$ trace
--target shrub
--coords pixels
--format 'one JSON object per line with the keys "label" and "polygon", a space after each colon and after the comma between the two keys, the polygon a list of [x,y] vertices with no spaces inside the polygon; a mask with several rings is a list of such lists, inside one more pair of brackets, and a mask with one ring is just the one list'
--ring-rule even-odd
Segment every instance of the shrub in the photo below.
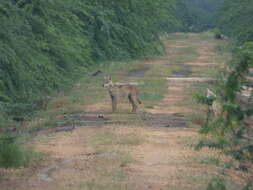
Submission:
{"label": "shrub", "polygon": [[248,41],[253,41],[253,13],[252,15],[253,9],[253,1],[247,0],[225,0],[223,4],[222,8],[219,14],[219,20],[218,25],[222,32],[229,36],[233,39],[237,41],[237,43],[242,44]]}
{"label": "shrub", "polygon": [[19,167],[26,166],[35,158],[37,158],[41,156],[39,154],[20,144],[16,141],[16,137],[13,137],[8,135],[4,135],[0,137],[0,167],[6,167],[4,168],[15,167]]}
{"label": "shrub", "polygon": [[[240,97],[241,91],[243,88],[252,86],[252,81],[247,77],[251,68],[253,68],[253,42],[249,43],[245,43],[245,45],[240,47],[235,50],[233,59],[228,63],[229,71],[221,74],[222,75],[214,86],[218,100],[219,99],[223,112],[219,118],[213,118],[211,114],[208,113],[206,123],[201,127],[200,133],[208,135],[207,140],[202,140],[196,148],[200,148],[204,146],[212,147],[221,149],[226,154],[232,157],[240,163],[242,170],[248,171],[248,169],[253,162],[253,133],[251,124],[247,123],[250,119],[252,122],[253,110],[252,112],[253,104],[252,100],[253,94],[253,90],[247,100],[242,100],[242,97]],[[198,97],[200,103],[211,104],[202,96]],[[215,186],[210,185],[209,189],[215,189]]]}
{"label": "shrub", "polygon": [[222,177],[216,176],[215,176],[208,184],[207,190],[226,190],[226,185],[225,187],[224,179],[220,178]]}

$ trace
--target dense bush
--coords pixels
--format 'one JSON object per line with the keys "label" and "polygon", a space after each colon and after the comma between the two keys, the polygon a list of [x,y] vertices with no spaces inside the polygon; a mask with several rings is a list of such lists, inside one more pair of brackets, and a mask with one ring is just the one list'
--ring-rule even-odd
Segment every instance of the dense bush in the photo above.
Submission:
{"label": "dense bush", "polygon": [[63,88],[83,73],[90,67],[100,61],[118,59],[129,59],[161,52],[162,46],[159,39],[159,35],[165,31],[169,31],[181,24],[176,17],[175,7],[178,3],[174,0],[159,0],[155,1],[149,0],[89,0],[85,1],[79,0],[70,0],[66,1],[58,0],[2,0],[0,3],[0,21],[1,25],[0,32],[0,111],[7,110],[8,114],[13,114],[13,111],[26,114],[25,110],[33,110],[37,105],[33,104],[54,90]]}
{"label": "dense bush", "polygon": [[217,15],[223,2],[223,0],[179,0],[178,3],[177,10],[178,16],[183,23],[183,28],[180,30],[194,32],[198,32],[210,29],[216,26]]}
{"label": "dense bush", "polygon": [[[56,1],[15,1],[13,4],[8,1],[4,1],[0,3],[0,22],[1,22],[0,37],[0,98],[2,102],[9,103],[28,103],[48,93],[53,89],[62,87],[68,81],[78,73],[80,68],[85,68],[90,62],[90,54],[88,37],[84,33],[81,22],[73,15],[69,12],[64,10],[64,4]],[[65,76],[69,76],[68,80]]]}
{"label": "dense bush", "polygon": [[223,3],[222,9],[219,15],[219,22],[218,24],[221,30],[227,35],[237,40],[237,42],[242,44],[243,43],[249,41],[253,41],[253,1],[249,0],[225,0],[224,5]]}

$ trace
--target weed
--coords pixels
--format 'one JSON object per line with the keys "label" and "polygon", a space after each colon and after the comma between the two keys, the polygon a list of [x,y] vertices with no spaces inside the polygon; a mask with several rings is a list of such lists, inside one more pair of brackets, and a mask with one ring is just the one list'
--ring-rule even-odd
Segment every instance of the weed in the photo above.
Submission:
{"label": "weed", "polygon": [[127,176],[127,175],[124,171],[120,170],[114,170],[116,171],[112,171],[109,175],[113,178],[112,179],[116,181],[120,181],[126,178]]}
{"label": "weed", "polygon": [[17,142],[16,137],[6,135],[0,137],[0,166],[3,167],[7,168],[12,167],[18,167],[27,166],[32,161],[41,157],[42,155],[36,152],[35,152],[30,148],[20,144]]}
{"label": "weed", "polygon": [[212,156],[205,156],[203,157],[196,157],[194,158],[198,163],[208,165],[219,165],[220,163],[220,159]]}
{"label": "weed", "polygon": [[214,178],[208,183],[207,190],[226,190],[226,186],[224,181],[225,180],[218,176],[214,176],[216,177],[212,177]]}

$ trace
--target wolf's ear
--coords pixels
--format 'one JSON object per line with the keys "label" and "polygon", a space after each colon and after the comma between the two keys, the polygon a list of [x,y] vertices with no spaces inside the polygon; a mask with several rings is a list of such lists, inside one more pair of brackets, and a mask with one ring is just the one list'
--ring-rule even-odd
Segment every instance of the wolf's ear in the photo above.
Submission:
{"label": "wolf's ear", "polygon": [[111,76],[107,77],[110,79],[108,80],[112,80],[112,77]]}

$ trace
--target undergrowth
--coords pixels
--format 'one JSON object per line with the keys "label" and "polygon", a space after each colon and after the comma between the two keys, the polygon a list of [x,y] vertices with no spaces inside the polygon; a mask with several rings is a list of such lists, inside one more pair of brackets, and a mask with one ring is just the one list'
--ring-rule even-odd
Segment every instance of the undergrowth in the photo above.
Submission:
{"label": "undergrowth", "polygon": [[16,137],[8,135],[4,135],[0,136],[0,167],[6,167],[4,168],[15,167],[15,168],[27,166],[33,161],[37,159],[41,158],[42,155],[41,154],[36,152],[29,147],[25,146],[21,144],[17,141]]}

